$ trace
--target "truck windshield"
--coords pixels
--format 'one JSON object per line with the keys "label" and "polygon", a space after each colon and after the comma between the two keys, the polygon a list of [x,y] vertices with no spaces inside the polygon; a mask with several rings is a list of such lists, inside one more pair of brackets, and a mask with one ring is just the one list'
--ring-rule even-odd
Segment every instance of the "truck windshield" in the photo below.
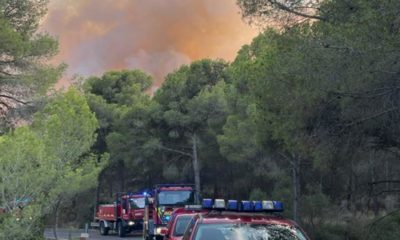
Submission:
{"label": "truck windshield", "polygon": [[298,228],[291,226],[275,224],[239,224],[233,223],[231,224],[201,224],[198,229],[195,236],[195,240],[207,240],[211,239],[218,240],[224,240],[228,239],[235,240],[307,240],[304,234]]}
{"label": "truck windshield", "polygon": [[195,199],[194,192],[195,191],[186,190],[184,191],[162,191],[158,193],[158,204],[161,205],[187,205],[194,204]]}
{"label": "truck windshield", "polygon": [[133,198],[129,199],[130,204],[130,208],[133,209],[141,209],[145,207],[145,199],[144,197],[142,198]]}

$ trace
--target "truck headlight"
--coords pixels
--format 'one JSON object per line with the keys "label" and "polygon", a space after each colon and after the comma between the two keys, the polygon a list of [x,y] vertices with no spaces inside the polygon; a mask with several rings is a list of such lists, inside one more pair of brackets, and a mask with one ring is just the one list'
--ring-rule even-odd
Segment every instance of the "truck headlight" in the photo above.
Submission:
{"label": "truck headlight", "polygon": [[128,225],[131,226],[135,225],[135,222],[134,221],[130,221],[129,220]]}

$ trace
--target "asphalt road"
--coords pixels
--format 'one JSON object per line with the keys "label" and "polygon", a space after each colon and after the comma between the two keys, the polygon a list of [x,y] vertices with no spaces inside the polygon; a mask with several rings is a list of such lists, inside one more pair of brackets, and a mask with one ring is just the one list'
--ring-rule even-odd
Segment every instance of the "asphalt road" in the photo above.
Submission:
{"label": "asphalt road", "polygon": [[[92,240],[122,240],[120,239],[129,240],[141,240],[143,239],[141,233],[133,233],[128,234],[125,238],[119,238],[116,233],[110,232],[111,233],[107,236],[102,236],[100,235],[98,230],[96,229],[92,229],[90,230],[89,231],[89,239]],[[83,228],[82,230],[59,229],[58,234],[59,239],[69,239],[70,236],[73,239],[79,239],[80,235],[84,232]],[[54,239],[54,237],[52,229],[46,229],[45,232],[45,238],[48,239]]]}

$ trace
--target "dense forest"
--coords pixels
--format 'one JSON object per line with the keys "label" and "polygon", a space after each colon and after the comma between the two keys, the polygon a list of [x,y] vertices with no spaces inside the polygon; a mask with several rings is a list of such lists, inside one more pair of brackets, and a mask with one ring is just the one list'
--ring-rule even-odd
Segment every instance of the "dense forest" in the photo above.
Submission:
{"label": "dense forest", "polygon": [[166,76],[163,83],[155,93],[151,94],[152,76],[140,70],[112,71],[85,79],[79,79],[66,91],[56,92],[52,88],[67,66],[51,66],[46,62],[57,52],[58,42],[49,35],[37,33],[38,24],[46,9],[46,1],[2,0],[0,4],[0,113],[1,117],[0,148],[0,204],[7,213],[0,215],[0,239],[41,239],[45,224],[81,224],[91,220],[96,203],[113,199],[115,192],[139,190],[160,183],[194,183],[203,196],[242,199],[276,199],[285,202],[285,215],[299,222],[313,239],[400,239],[400,213],[399,199],[400,187],[400,86],[396,82],[400,77],[400,0],[237,0],[244,21],[263,30],[251,43],[242,47],[233,62],[205,59],[182,66]]}

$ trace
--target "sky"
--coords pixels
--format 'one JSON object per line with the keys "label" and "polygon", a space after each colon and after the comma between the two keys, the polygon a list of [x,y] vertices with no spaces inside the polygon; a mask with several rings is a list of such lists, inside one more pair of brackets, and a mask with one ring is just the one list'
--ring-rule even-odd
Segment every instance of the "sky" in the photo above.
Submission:
{"label": "sky", "polygon": [[58,85],[68,85],[68,79],[77,74],[85,76],[98,75],[110,70],[131,69],[139,68],[152,75],[155,80],[155,89],[159,86],[166,74],[176,69],[181,65],[203,58],[233,60],[241,46],[250,42],[257,34],[257,29],[250,27],[242,20],[235,0],[50,0],[48,13],[41,25],[41,31],[45,31],[58,38],[60,45],[60,53],[51,61],[55,63],[64,62],[69,66],[66,75]]}

